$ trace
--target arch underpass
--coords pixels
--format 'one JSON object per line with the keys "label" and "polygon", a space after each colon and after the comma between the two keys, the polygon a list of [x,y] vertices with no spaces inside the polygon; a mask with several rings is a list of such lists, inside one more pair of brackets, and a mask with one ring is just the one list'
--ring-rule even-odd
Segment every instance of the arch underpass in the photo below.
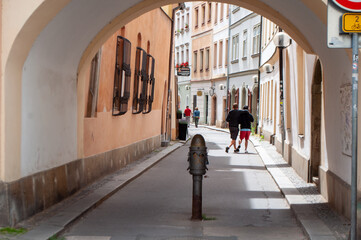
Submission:
{"label": "arch underpass", "polygon": [[[83,130],[84,102],[83,93],[87,67],[100,47],[114,32],[135,18],[149,11],[167,4],[178,3],[174,0],[101,0],[40,0],[35,3],[27,4],[22,19],[16,21],[17,25],[3,44],[7,50],[2,55],[2,74],[1,163],[1,181],[12,182],[26,177],[84,157],[83,148]],[[308,53],[318,55],[322,63],[323,77],[323,120],[321,128],[321,162],[326,171],[329,169],[346,183],[350,183],[350,162],[341,161],[341,149],[339,137],[342,130],[342,122],[338,117],[341,107],[338,98],[340,94],[339,89],[342,83],[351,81],[351,61],[347,50],[327,48],[326,36],[326,18],[327,8],[326,1],[318,0],[225,0],[219,1],[247,8],[271,20],[283,29]],[[7,3],[4,8],[8,13],[8,19],[17,19],[16,4]],[[17,0],[18,5],[27,0]],[[4,23],[9,28],[13,27],[8,23]]]}

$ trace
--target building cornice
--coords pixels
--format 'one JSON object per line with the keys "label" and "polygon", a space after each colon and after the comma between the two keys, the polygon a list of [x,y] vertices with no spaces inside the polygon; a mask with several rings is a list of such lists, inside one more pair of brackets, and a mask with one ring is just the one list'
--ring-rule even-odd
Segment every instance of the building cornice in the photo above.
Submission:
{"label": "building cornice", "polygon": [[252,74],[256,74],[258,73],[258,69],[251,69],[249,70],[243,71],[232,73],[229,74],[229,77],[231,77],[244,76]]}
{"label": "building cornice", "polygon": [[257,13],[252,12],[252,13],[241,19],[236,22],[231,24],[230,29],[234,29],[235,28],[241,24],[252,18],[259,16]]}

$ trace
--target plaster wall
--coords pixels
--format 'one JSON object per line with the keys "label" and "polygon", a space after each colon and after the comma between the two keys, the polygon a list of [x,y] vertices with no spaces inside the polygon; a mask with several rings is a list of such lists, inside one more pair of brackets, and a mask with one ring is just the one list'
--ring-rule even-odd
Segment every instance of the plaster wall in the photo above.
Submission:
{"label": "plaster wall", "polygon": [[[27,113],[26,106],[22,106],[21,81],[32,81],[34,77],[40,78],[39,83],[51,78],[55,81],[64,81],[63,86],[68,84],[73,85],[78,73],[82,73],[84,65],[90,62],[91,58],[104,41],[117,29],[131,20],[138,14],[142,14],[163,4],[177,2],[172,0],[166,1],[127,1],[105,0],[101,1],[93,0],[78,0],[69,2],[53,19],[46,18],[41,22],[33,22],[37,27],[33,32],[31,27],[23,26],[16,38],[7,59],[3,59],[4,72],[2,94],[2,162],[4,166],[3,179],[7,181],[12,181],[20,178],[20,161],[26,160],[19,153],[29,148],[21,146],[23,142],[28,143],[30,137],[24,136],[21,127],[25,124],[28,129],[32,124],[23,123]],[[279,25],[308,53],[314,53],[319,56],[323,65],[324,79],[324,120],[322,126],[322,161],[325,167],[329,169],[348,184],[350,183],[350,161],[342,158],[342,146],[338,137],[342,134],[342,120],[339,115],[341,111],[340,94],[340,88],[342,84],[351,82],[351,60],[346,49],[327,49],[325,38],[326,34],[326,1],[292,0],[287,1],[281,0],[229,0],[228,3],[240,5],[265,16]],[[55,127],[61,129],[74,119],[74,106],[67,106],[66,113],[71,112],[64,124]],[[38,128],[37,133],[49,139],[50,145],[53,145],[55,137]],[[58,104],[52,99],[43,99],[49,102],[44,109],[48,110]],[[59,141],[72,141],[73,135],[58,138]],[[43,104],[32,113],[39,118]],[[45,152],[55,147],[49,145],[43,140]],[[60,63],[56,72],[59,76],[53,73],[53,65]],[[72,155],[75,149],[61,149]],[[31,69],[22,77],[24,67]],[[48,52],[44,59],[37,59],[37,56],[44,56],[44,52]],[[22,41],[27,42],[26,46],[21,49]],[[54,151],[52,157],[56,158],[58,151]],[[43,13],[55,6],[50,5]],[[37,45],[41,45],[45,49],[40,49]],[[57,49],[53,48],[55,42]],[[24,65],[26,57],[28,62]],[[73,95],[71,91],[67,94]]]}
{"label": "plaster wall", "polygon": [[[227,53],[226,55],[227,47],[228,33],[228,29],[229,28],[225,27],[223,29],[219,30],[218,31],[218,32],[213,31],[213,52],[214,50],[214,44],[217,43],[217,51],[216,56],[217,54],[217,60],[216,67],[214,67],[214,63],[212,62],[211,64],[211,68],[213,68],[212,73],[212,78],[223,77],[226,75],[227,71],[226,59]],[[224,42],[223,43],[222,52],[222,56],[220,56],[220,49],[219,51],[220,45],[220,41]],[[212,58],[214,62],[214,51],[212,55]],[[220,66],[219,62],[221,58],[222,63]],[[229,25],[224,25],[227,26]]]}
{"label": "plaster wall", "polygon": [[112,105],[116,48],[116,39],[117,35],[122,35],[120,30],[115,33],[102,47],[102,56],[100,69],[99,92],[97,111],[97,116],[94,118],[84,118],[84,155],[85,157],[111,150],[147,138],[153,137],[161,134],[161,111],[163,95],[163,87],[168,77],[169,48],[163,48],[170,44],[170,34],[166,34],[167,37],[159,38],[153,33],[157,30],[166,33],[170,33],[171,23],[170,19],[158,8],[139,17],[126,25],[124,37],[128,39],[132,44],[131,51],[131,68],[133,74],[135,67],[135,57],[138,33],[142,36],[141,47],[148,52],[148,41],[150,45],[149,53],[155,58],[155,82],[154,99],[151,112],[147,114],[132,114],[132,105],[134,82],[134,73],[131,78],[130,97],[128,103],[128,111],[124,115],[116,116],[112,116]]}

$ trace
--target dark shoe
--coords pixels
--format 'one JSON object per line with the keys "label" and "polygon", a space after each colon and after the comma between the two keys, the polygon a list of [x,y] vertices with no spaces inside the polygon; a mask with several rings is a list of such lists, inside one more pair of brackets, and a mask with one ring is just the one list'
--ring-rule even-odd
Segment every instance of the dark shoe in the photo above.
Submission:
{"label": "dark shoe", "polygon": [[229,149],[229,147],[226,147],[225,152],[228,153]]}
{"label": "dark shoe", "polygon": [[239,152],[239,151],[241,147],[241,146],[240,144],[237,148],[238,152]]}
{"label": "dark shoe", "polygon": [[238,153],[239,151],[239,149],[238,148],[234,150],[234,153]]}

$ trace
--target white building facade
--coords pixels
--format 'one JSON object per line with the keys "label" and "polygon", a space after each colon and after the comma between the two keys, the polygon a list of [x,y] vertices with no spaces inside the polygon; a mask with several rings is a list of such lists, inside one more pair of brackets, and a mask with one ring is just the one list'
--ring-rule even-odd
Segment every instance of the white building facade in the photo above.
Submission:
{"label": "white building facade", "polygon": [[176,11],[175,16],[175,23],[174,27],[175,33],[174,45],[175,47],[174,51],[175,69],[175,75],[178,80],[178,106],[180,110],[184,111],[185,108],[191,104],[191,91],[190,85],[191,75],[187,76],[177,76],[177,67],[190,66],[192,65],[192,46],[191,35],[192,15],[191,11],[192,7],[192,3],[188,2],[185,2],[185,9]]}
{"label": "white building facade", "polygon": [[228,107],[230,109],[233,103],[238,103],[240,109],[247,104],[252,115],[257,116],[258,81],[259,55],[261,31],[261,18],[258,14],[243,8],[236,6],[232,6],[231,11],[230,42],[231,40],[230,53],[229,80],[229,87],[230,99]]}

